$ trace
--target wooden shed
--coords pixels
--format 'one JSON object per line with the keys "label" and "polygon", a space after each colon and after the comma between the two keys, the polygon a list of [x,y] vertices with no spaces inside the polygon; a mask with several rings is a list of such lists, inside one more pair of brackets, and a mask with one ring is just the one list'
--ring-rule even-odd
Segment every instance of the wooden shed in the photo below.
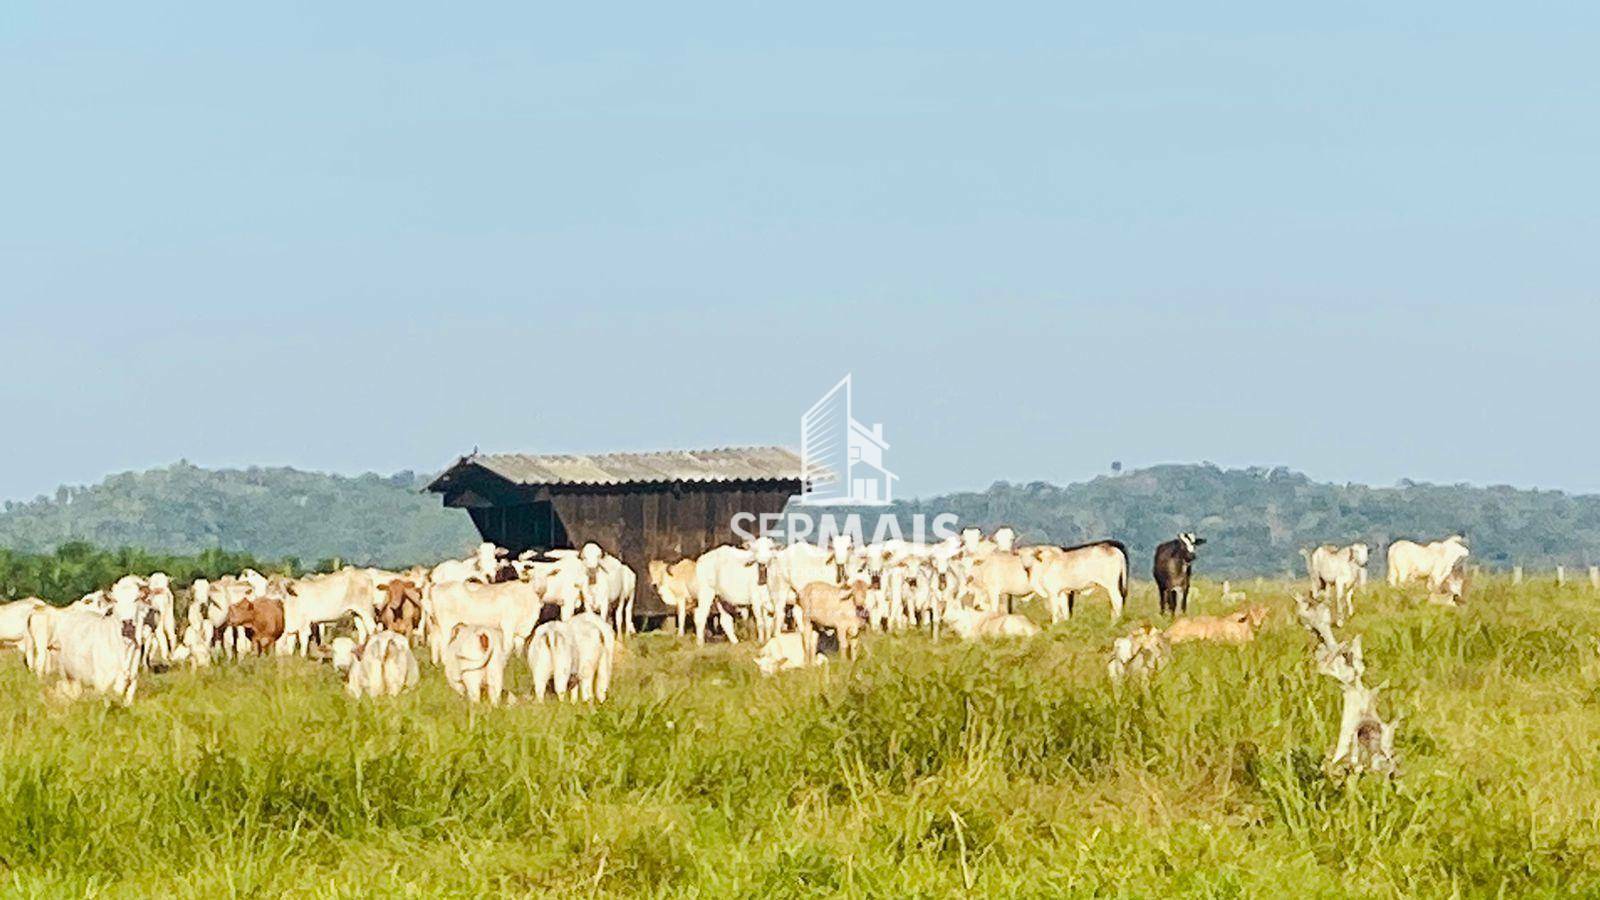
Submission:
{"label": "wooden shed", "polygon": [[677,560],[735,540],[730,524],[736,513],[766,514],[782,512],[791,497],[801,492],[801,462],[798,455],[783,447],[748,447],[707,450],[585,455],[474,454],[461,458],[426,488],[441,495],[445,506],[466,509],[483,538],[516,553],[578,547],[591,540],[624,561],[639,575],[637,616],[661,616],[667,611],[649,584],[647,565],[651,559]]}

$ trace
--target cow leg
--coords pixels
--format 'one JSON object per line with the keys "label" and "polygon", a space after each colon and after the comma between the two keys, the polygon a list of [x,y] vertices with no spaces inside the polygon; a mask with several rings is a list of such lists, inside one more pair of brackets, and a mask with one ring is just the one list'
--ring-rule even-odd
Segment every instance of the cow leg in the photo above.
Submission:
{"label": "cow leg", "polygon": [[700,594],[694,613],[695,617],[696,639],[697,645],[705,645],[705,634],[712,610],[712,606],[715,601],[713,592],[708,590]]}

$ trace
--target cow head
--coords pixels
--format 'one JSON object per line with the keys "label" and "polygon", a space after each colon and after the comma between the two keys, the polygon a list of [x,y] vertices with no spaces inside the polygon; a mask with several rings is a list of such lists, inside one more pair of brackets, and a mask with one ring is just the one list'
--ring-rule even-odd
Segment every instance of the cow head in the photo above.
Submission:
{"label": "cow head", "polygon": [[1205,539],[1197,537],[1193,532],[1185,532],[1179,534],[1177,538],[1187,558],[1194,559],[1196,555],[1196,548],[1206,543]]}
{"label": "cow head", "polygon": [[1351,561],[1357,565],[1363,567],[1368,564],[1370,552],[1370,548],[1365,543],[1350,544],[1349,551]]}
{"label": "cow head", "polygon": [[848,534],[835,534],[830,537],[829,548],[831,557],[835,563],[842,565],[849,562],[852,551],[852,537]]}
{"label": "cow head", "polygon": [[756,564],[763,566],[769,565],[777,552],[776,544],[771,538],[763,535],[748,542],[748,548]]}
{"label": "cow head", "polygon": [[587,569],[593,569],[599,565],[604,556],[604,552],[600,546],[592,541],[584,544],[579,553],[579,557]]}
{"label": "cow head", "polygon": [[246,599],[240,599],[229,608],[225,624],[231,627],[248,624],[254,621],[255,607],[253,601]]}
{"label": "cow head", "polygon": [[1016,536],[1015,530],[1007,526],[998,528],[994,533],[993,540],[997,547],[1002,552],[1011,552],[1015,546]]}

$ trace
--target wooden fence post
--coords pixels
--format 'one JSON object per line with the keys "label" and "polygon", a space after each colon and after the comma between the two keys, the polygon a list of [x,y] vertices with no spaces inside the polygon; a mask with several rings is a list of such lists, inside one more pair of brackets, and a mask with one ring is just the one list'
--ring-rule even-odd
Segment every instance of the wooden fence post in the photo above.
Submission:
{"label": "wooden fence post", "polygon": [[1600,566],[1589,566],[1589,578],[1592,588],[1596,590],[1600,590]]}
{"label": "wooden fence post", "polygon": [[1513,585],[1521,585],[1523,581],[1523,568],[1520,564],[1513,567]]}
{"label": "wooden fence post", "polygon": [[1556,579],[1559,587],[1564,587],[1566,582],[1565,567],[1559,564],[1556,568]]}

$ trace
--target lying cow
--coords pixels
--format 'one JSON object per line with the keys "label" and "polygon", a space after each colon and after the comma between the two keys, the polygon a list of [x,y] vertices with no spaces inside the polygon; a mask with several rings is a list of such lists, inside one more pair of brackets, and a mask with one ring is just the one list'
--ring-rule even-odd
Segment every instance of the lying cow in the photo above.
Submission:
{"label": "lying cow", "polygon": [[[771,677],[780,672],[805,668],[808,664],[807,659],[808,643],[805,635],[800,632],[785,632],[774,637],[766,643],[754,661],[762,675]],[[827,664],[827,657],[819,653],[813,653],[809,665],[818,666]]]}
{"label": "lying cow", "polygon": [[1269,611],[1264,606],[1255,606],[1222,616],[1198,616],[1180,619],[1172,624],[1164,633],[1168,643],[1175,644],[1197,640],[1204,640],[1235,643],[1245,643],[1253,640],[1255,632],[1268,617]]}
{"label": "lying cow", "polygon": [[1150,676],[1165,665],[1170,658],[1170,644],[1163,633],[1152,625],[1145,624],[1128,635],[1114,641],[1111,659],[1108,663],[1108,674],[1114,682],[1129,676]]}
{"label": "lying cow", "polygon": [[392,631],[380,631],[355,651],[346,681],[347,693],[358,699],[365,697],[396,696],[416,685],[419,680],[419,666],[405,636]]}
{"label": "lying cow", "polygon": [[963,609],[949,609],[945,615],[945,621],[951,631],[964,640],[975,640],[984,638],[1031,637],[1039,634],[1039,628],[1025,616],[1005,613],[998,610]]}
{"label": "lying cow", "polygon": [[498,705],[503,691],[506,656],[505,640],[498,628],[478,625],[458,624],[445,637],[443,659],[446,681],[452,689],[475,704],[485,699],[492,705]]}
{"label": "lying cow", "polygon": [[536,629],[528,647],[528,662],[534,683],[534,698],[542,701],[547,688],[552,688],[556,696],[564,700],[578,699],[587,702],[604,702],[609,690],[615,646],[615,635],[609,624],[596,614],[584,613],[567,620],[546,622]]}

